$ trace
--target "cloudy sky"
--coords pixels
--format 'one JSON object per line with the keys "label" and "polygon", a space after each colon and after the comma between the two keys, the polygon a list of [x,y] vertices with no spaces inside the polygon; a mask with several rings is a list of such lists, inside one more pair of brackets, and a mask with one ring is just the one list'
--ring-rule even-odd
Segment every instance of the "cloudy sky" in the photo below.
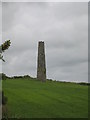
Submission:
{"label": "cloudy sky", "polygon": [[3,42],[8,39],[12,40],[11,41],[11,45],[9,49],[4,53],[4,58],[6,61],[3,65],[3,72],[7,74],[8,76],[28,74],[33,77],[36,77],[37,69],[37,53],[38,41],[42,39],[45,43],[46,61],[47,74],[47,78],[50,78],[55,80],[70,81],[83,82],[87,82],[88,80],[88,3],[83,2],[79,3],[68,2],[63,3],[59,2],[42,2],[44,3],[38,2],[25,2],[27,3],[19,2],[3,2],[2,5],[2,21],[3,19],[2,28]]}

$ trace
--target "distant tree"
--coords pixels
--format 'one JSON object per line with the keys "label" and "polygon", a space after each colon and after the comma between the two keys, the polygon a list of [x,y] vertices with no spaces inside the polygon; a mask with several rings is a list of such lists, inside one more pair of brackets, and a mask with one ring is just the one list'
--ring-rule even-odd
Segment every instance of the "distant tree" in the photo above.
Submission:
{"label": "distant tree", "polygon": [[7,80],[5,79],[9,78],[6,74],[2,73],[0,73],[0,76],[2,76],[2,80]]}
{"label": "distant tree", "polygon": [[5,62],[5,59],[4,61],[2,53],[9,48],[10,44],[11,44],[10,40],[5,41],[3,44],[0,45],[0,59],[3,59],[1,60]]}

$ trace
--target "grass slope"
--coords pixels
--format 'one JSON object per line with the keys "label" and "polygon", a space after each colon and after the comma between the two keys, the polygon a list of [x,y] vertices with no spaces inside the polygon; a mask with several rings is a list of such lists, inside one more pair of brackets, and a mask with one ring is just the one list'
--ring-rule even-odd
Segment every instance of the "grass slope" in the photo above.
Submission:
{"label": "grass slope", "polygon": [[88,86],[79,85],[74,83],[64,83],[58,82],[48,81],[45,83],[43,83],[39,81],[31,79],[15,79],[11,80],[7,79],[9,80],[3,81],[3,87],[5,94],[8,98],[8,104],[7,102],[9,118],[10,117],[23,118],[83,118],[88,117]]}

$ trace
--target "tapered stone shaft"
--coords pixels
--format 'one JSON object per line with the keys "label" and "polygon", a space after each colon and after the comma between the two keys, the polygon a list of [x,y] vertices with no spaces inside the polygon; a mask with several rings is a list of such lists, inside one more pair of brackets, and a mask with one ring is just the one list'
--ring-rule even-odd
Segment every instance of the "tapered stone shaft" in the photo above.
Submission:
{"label": "tapered stone shaft", "polygon": [[37,69],[37,79],[42,81],[43,82],[47,81],[46,80],[46,68],[45,57],[45,53],[44,42],[40,41],[39,43],[38,41],[38,56]]}

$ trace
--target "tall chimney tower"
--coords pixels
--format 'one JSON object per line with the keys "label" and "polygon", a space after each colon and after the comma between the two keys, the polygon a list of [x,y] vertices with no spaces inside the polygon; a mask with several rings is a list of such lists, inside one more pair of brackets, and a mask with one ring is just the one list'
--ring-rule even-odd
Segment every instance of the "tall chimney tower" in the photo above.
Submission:
{"label": "tall chimney tower", "polygon": [[38,55],[37,68],[37,79],[42,81],[43,82],[47,81],[46,80],[46,68],[45,57],[45,53],[44,42],[40,41],[38,43]]}

